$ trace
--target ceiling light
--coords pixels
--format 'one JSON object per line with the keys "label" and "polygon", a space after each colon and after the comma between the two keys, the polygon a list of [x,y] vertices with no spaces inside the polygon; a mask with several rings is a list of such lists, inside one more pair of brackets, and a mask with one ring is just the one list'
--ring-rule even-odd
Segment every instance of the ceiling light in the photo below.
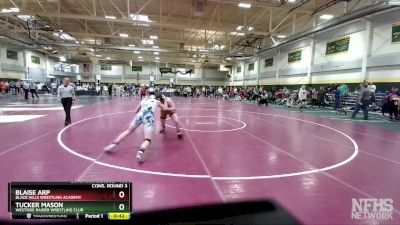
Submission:
{"label": "ceiling light", "polygon": [[208,52],[208,50],[206,49],[201,49],[198,51],[203,52]]}
{"label": "ceiling light", "polygon": [[96,55],[96,57],[102,57],[102,55]]}
{"label": "ceiling light", "polygon": [[143,59],[143,57],[142,56],[138,56],[139,59]]}
{"label": "ceiling light", "polygon": [[17,15],[18,18],[26,22],[27,22],[28,19],[35,19],[35,17],[31,15]]}
{"label": "ceiling light", "polygon": [[240,31],[244,30],[251,31],[255,28],[251,26],[243,26],[241,25],[237,27],[236,30]]}
{"label": "ceiling light", "polygon": [[114,16],[107,16],[106,14],[105,18],[110,19],[116,19],[116,17]]}
{"label": "ceiling light", "polygon": [[134,51],[134,54],[140,54],[140,51]]}
{"label": "ceiling light", "polygon": [[76,44],[79,44],[79,41],[75,41]]}
{"label": "ceiling light", "polygon": [[154,35],[150,35],[150,39],[154,39],[154,40],[158,39],[158,36]]}
{"label": "ceiling light", "polygon": [[284,35],[277,35],[277,38],[286,38],[286,36]]}
{"label": "ceiling light", "polygon": [[150,22],[154,22],[150,20],[149,19],[147,15],[143,15],[137,14],[139,15],[131,14],[130,13],[130,18],[135,21]]}
{"label": "ceiling light", "polygon": [[129,35],[125,33],[120,33],[119,36],[122,37],[128,37]]}
{"label": "ceiling light", "polygon": [[192,63],[195,63],[197,61],[195,60],[191,60]]}
{"label": "ceiling light", "polygon": [[74,38],[68,34],[64,33],[63,34],[61,30],[60,29],[60,33],[55,32],[54,34],[53,32],[53,35],[58,37],[63,40],[68,40],[73,41],[76,39]]}
{"label": "ceiling light", "polygon": [[135,45],[134,44],[130,44],[127,46],[131,47],[135,47]]}
{"label": "ceiling light", "polygon": [[137,61],[142,62],[145,61],[141,59]]}
{"label": "ceiling light", "polygon": [[251,4],[247,3],[239,3],[238,6],[242,8],[251,8]]}
{"label": "ceiling light", "polygon": [[159,57],[155,57],[156,61],[157,60],[161,59]]}
{"label": "ceiling light", "polygon": [[110,57],[106,57],[107,61],[108,60],[112,59]]}
{"label": "ceiling light", "polygon": [[243,36],[246,34],[242,32],[230,32],[230,35],[237,36],[235,35],[239,36]]}
{"label": "ceiling light", "polygon": [[148,40],[144,39],[143,41],[142,39],[142,43],[145,45],[153,45],[154,43],[154,41],[152,40]]}
{"label": "ceiling light", "polygon": [[16,7],[12,8],[8,8],[10,9],[4,8],[0,11],[3,13],[16,12],[20,12],[19,8],[14,8]]}
{"label": "ceiling light", "polygon": [[227,57],[226,60],[232,60],[232,58],[231,57]]}
{"label": "ceiling light", "polygon": [[152,46],[153,48],[158,49],[160,47],[158,46]]}
{"label": "ceiling light", "polygon": [[296,1],[297,0],[288,0],[288,2],[292,3]]}
{"label": "ceiling light", "polygon": [[154,55],[159,55],[159,52],[154,52]]}
{"label": "ceiling light", "polygon": [[329,20],[333,18],[335,16],[331,15],[325,14],[323,15],[322,16],[321,14],[320,19]]}
{"label": "ceiling light", "polygon": [[65,62],[66,60],[67,59],[63,56],[60,56],[59,59],[61,62]]}

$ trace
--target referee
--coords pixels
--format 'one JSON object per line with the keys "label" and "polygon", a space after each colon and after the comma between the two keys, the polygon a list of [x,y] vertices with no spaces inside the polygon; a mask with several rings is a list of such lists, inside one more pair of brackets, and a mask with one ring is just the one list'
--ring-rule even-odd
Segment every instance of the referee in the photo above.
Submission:
{"label": "referee", "polygon": [[75,92],[74,87],[70,85],[70,79],[68,78],[64,78],[63,83],[63,85],[59,86],[58,89],[58,96],[60,99],[64,109],[65,113],[65,121],[64,125],[66,126],[70,124],[71,122],[71,118],[70,113],[72,105],[75,101]]}

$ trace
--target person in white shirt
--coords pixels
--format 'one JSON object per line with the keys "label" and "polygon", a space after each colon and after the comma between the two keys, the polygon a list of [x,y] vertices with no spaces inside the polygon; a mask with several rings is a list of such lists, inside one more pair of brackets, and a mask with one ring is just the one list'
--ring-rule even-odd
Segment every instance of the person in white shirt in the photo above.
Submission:
{"label": "person in white shirt", "polygon": [[69,78],[64,78],[62,86],[61,84],[58,88],[57,94],[63,107],[65,114],[65,120],[64,125],[67,126],[72,123],[71,122],[71,116],[70,114],[72,106],[75,102],[76,101],[75,94],[75,90],[73,86],[72,86]]}
{"label": "person in white shirt", "polygon": [[368,85],[368,90],[372,93],[374,94],[376,91],[376,85],[375,85],[371,82],[369,86]]}
{"label": "person in white shirt", "polygon": [[52,82],[51,85],[52,93],[53,95],[57,95],[58,88],[58,84],[56,82]]}
{"label": "person in white shirt", "polygon": [[307,104],[307,90],[306,90],[304,85],[302,85],[299,91],[298,97],[299,99],[300,105],[299,110],[301,111]]}

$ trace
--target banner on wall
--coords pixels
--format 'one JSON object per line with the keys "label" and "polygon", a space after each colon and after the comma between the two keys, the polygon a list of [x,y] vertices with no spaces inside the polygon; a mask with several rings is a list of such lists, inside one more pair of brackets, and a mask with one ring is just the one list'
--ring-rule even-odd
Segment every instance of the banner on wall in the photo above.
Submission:
{"label": "banner on wall", "polygon": [[112,70],[112,65],[101,65],[101,70]]}
{"label": "banner on wall", "polygon": [[272,67],[273,65],[273,58],[268,58],[270,59],[265,59],[264,63],[264,67]]}
{"label": "banner on wall", "polygon": [[398,24],[393,24],[392,27],[392,43],[399,44],[400,42],[400,23],[396,23]]}
{"label": "banner on wall", "polygon": [[32,55],[31,54],[31,59],[32,63],[39,64],[40,64],[40,57]]}
{"label": "banner on wall", "polygon": [[7,59],[19,60],[18,59],[18,52],[10,50],[7,50],[6,55]]}
{"label": "banner on wall", "polygon": [[326,55],[331,55],[335,54],[348,52],[349,48],[350,40],[350,36],[344,36],[346,37],[341,37],[327,42],[326,49]]}
{"label": "banner on wall", "polygon": [[132,67],[132,71],[139,72],[143,71],[142,70],[142,66],[132,66],[131,69]]}
{"label": "banner on wall", "polygon": [[159,68],[159,70],[161,74],[168,73],[173,73],[172,70],[172,68],[164,67],[166,68]]}
{"label": "banner on wall", "polygon": [[248,71],[250,71],[254,70],[255,66],[255,64],[254,63],[250,63],[249,65],[248,63]]}
{"label": "banner on wall", "polygon": [[300,48],[299,50],[295,50],[291,52],[288,53],[288,63],[293,63],[301,61],[302,55],[302,51]]}

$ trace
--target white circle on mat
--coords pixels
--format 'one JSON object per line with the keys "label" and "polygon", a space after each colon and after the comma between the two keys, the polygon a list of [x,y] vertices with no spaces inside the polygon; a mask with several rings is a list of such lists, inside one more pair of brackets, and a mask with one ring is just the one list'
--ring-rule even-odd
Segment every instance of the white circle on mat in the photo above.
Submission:
{"label": "white circle on mat", "polygon": [[337,168],[346,164],[353,160],[357,156],[359,152],[358,145],[351,137],[341,131],[331,127],[321,124],[314,122],[288,116],[257,112],[245,111],[227,110],[213,109],[191,108],[177,108],[180,110],[216,110],[230,112],[237,112],[235,113],[243,112],[251,114],[255,114],[266,115],[276,117],[295,120],[323,127],[336,132],[340,134],[350,140],[354,146],[354,150],[351,156],[344,160],[336,164],[317,169],[308,170],[304,171],[289,173],[260,176],[239,176],[235,177],[231,176],[225,176],[213,177],[209,175],[184,174],[178,173],[168,173],[156,171],[143,170],[130,168],[102,162],[90,157],[86,156],[75,151],[64,144],[61,137],[64,132],[71,127],[86,121],[97,118],[112,115],[126,113],[131,113],[135,111],[129,111],[113,113],[95,116],[84,119],[71,124],[63,129],[58,133],[57,140],[60,146],[66,151],[78,157],[92,162],[99,165],[111,168],[127,171],[138,173],[145,174],[176,177],[193,178],[210,179],[215,180],[252,180],[273,179],[278,178],[298,176],[316,173],[323,172]]}
{"label": "white circle on mat", "polygon": [[[182,128],[183,129],[187,131],[196,132],[211,132],[209,133],[216,132],[227,132],[236,131],[244,128],[248,125],[245,122],[235,119],[219,116],[179,116],[179,118],[217,118],[229,120],[234,121],[241,123],[241,126],[236,128],[230,129],[209,130],[190,129]],[[176,127],[166,124],[166,126],[171,128],[175,128]],[[170,120],[169,117],[168,120]]]}

